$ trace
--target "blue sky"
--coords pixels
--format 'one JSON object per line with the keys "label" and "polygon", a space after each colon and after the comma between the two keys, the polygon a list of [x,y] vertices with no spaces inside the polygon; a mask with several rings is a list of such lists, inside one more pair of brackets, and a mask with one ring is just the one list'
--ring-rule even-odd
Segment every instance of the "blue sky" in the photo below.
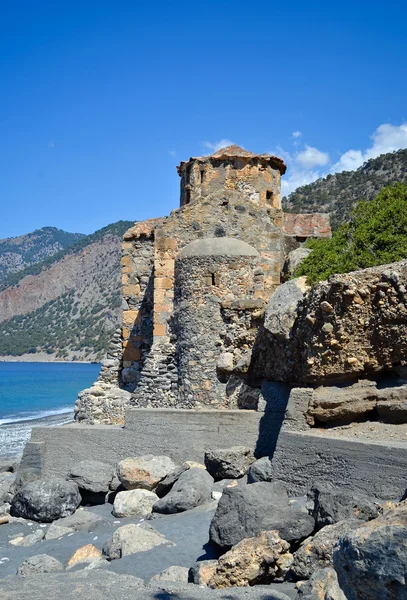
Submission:
{"label": "blue sky", "polygon": [[407,146],[406,5],[403,1],[264,2],[209,0],[202,2],[157,2],[87,0],[63,2],[35,0],[0,0],[0,238],[18,235],[46,225],[87,233],[120,219],[139,220],[166,214],[178,205],[179,179],[175,169],[180,160],[212,152],[224,139],[259,153],[273,151],[285,157],[288,163],[284,192],[329,172],[356,167],[372,155]]}

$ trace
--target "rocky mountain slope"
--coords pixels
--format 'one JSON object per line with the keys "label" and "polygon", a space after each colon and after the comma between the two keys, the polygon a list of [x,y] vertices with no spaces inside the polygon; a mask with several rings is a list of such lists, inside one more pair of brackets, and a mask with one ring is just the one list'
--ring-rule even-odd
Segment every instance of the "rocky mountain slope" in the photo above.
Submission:
{"label": "rocky mountain slope", "polygon": [[104,228],[40,263],[27,267],[20,272],[7,277],[1,282],[0,301],[0,356],[20,356],[26,354],[44,353],[66,359],[100,359],[109,341],[112,331],[118,323],[120,304],[120,269],[121,239],[124,232],[132,223],[121,221]]}
{"label": "rocky mountain slope", "polygon": [[54,227],[45,227],[27,234],[16,237],[4,239],[0,240],[0,281],[12,273],[16,273],[29,266],[38,263],[64,249],[67,248],[86,236],[80,233],[70,233]]}
{"label": "rocky mountain slope", "polygon": [[397,182],[407,183],[407,148],[393,153],[384,154],[374,159],[370,159],[355,171],[346,171],[328,176],[313,183],[298,188],[287,197],[283,197],[283,209],[288,212],[328,212],[331,216],[331,223],[334,229],[341,223],[348,220],[350,212],[355,201],[362,199],[372,200],[380,191],[384,187]]}

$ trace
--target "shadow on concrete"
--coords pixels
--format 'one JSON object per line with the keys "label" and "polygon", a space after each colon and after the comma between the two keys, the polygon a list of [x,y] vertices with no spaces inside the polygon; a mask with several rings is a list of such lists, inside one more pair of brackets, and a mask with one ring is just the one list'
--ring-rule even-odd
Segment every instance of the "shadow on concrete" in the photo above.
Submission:
{"label": "shadow on concrete", "polygon": [[291,389],[288,384],[277,382],[263,382],[261,386],[261,392],[259,401],[260,407],[264,412],[260,420],[258,436],[255,452],[257,458],[265,456],[272,457],[276,448],[278,440],[283,424]]}

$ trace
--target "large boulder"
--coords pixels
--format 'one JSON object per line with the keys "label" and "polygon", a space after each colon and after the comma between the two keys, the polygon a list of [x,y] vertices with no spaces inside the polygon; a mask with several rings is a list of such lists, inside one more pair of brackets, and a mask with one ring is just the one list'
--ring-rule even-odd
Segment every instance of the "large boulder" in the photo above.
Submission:
{"label": "large boulder", "polygon": [[310,535],[314,531],[315,521],[307,512],[294,504],[290,504],[285,485],[281,482],[260,482],[247,485],[240,485],[233,487],[225,487],[210,527],[210,540],[224,549],[228,549],[247,537],[252,537],[265,530],[277,530],[281,538],[289,542],[300,541]]}
{"label": "large boulder", "polygon": [[192,468],[182,473],[177,481],[167,495],[156,502],[153,506],[153,512],[169,514],[182,512],[196,507],[211,501],[211,494],[213,482],[213,478],[206,470],[199,468]]}
{"label": "large boulder", "polygon": [[309,501],[313,506],[312,515],[315,519],[317,529],[318,529],[345,519],[354,518],[364,521],[370,520],[378,516],[379,512],[378,504],[369,498],[361,495],[353,494],[347,491],[340,490],[326,484],[314,484],[308,495]]}
{"label": "large boulder", "polygon": [[308,291],[295,290],[299,285],[299,280],[293,280],[281,285],[271,297],[265,313],[264,327],[261,331],[253,351],[251,374],[252,378],[303,384],[324,385],[332,382],[345,380],[353,381],[395,368],[407,362],[407,313],[405,309],[407,302],[407,259],[399,262],[349,273],[331,276],[328,281],[319,282]]}
{"label": "large boulder", "polygon": [[130,457],[123,460],[118,463],[117,470],[118,477],[124,488],[128,490],[135,489],[140,489],[153,490],[161,480],[176,469],[177,465],[169,457],[165,456],[146,455],[138,457]]}
{"label": "large boulder", "polygon": [[403,502],[372,521],[361,524],[359,528],[344,535],[340,540],[334,551],[334,567],[338,575],[338,581],[348,600],[407,600],[407,592],[406,576],[407,568],[407,503]]}
{"label": "large boulder", "polygon": [[270,458],[265,456],[255,461],[250,467],[248,471],[248,483],[262,482],[271,482],[273,478],[272,462]]}
{"label": "large boulder", "polygon": [[172,488],[173,486],[178,480],[182,473],[186,472],[190,468],[190,464],[184,463],[179,467],[178,467],[173,471],[164,477],[157,485],[154,491],[160,498],[164,497]]}
{"label": "large boulder", "polygon": [[63,567],[62,563],[55,558],[46,554],[38,554],[40,555],[35,555],[28,558],[23,561],[17,570],[17,575],[24,577],[35,575],[42,573],[47,573],[57,571],[62,571]]}
{"label": "large boulder", "polygon": [[288,277],[292,277],[305,259],[313,250],[308,248],[303,247],[299,247],[289,252],[283,268],[284,274]]}
{"label": "large boulder", "polygon": [[[348,600],[347,596],[345,596],[338,583],[337,574],[333,568],[328,567],[323,569],[315,571],[307,582],[301,582],[298,586],[298,600]],[[361,595],[357,600],[365,600],[365,596]]]}
{"label": "large boulder", "polygon": [[113,515],[117,517],[128,517],[134,515],[145,515],[151,513],[154,503],[158,500],[158,496],[153,492],[142,489],[134,489],[136,490],[121,491],[116,494],[113,506]]}
{"label": "large boulder", "polygon": [[215,480],[232,479],[242,477],[246,474],[249,467],[255,460],[254,453],[251,448],[244,446],[236,446],[226,449],[216,449],[205,452],[204,460],[206,468],[210,474]]}
{"label": "large boulder", "polygon": [[20,489],[14,497],[11,506],[11,515],[42,522],[51,522],[55,520],[73,514],[81,502],[81,498],[78,487],[74,482],[56,478],[51,478],[43,480],[38,480],[27,484]]}
{"label": "large boulder", "polygon": [[292,561],[292,556],[289,552],[289,544],[280,538],[277,531],[264,531],[252,538],[243,539],[217,561],[214,571],[207,584],[211,588],[218,588],[250,586],[257,584],[268,584],[276,577],[280,577],[285,575]]}
{"label": "large boulder", "polygon": [[108,492],[110,483],[111,483],[114,476],[114,469],[111,465],[95,460],[83,460],[71,468],[68,478],[76,483],[80,489],[96,493],[104,493]]}
{"label": "large boulder", "polygon": [[174,544],[166,538],[152,527],[145,524],[141,526],[134,524],[128,524],[117,529],[103,547],[103,553],[108,560],[115,560],[134,553],[147,551],[158,546],[163,545],[170,546]]}
{"label": "large boulder", "polygon": [[309,579],[314,572],[325,568],[333,566],[333,549],[341,536],[355,529],[360,526],[360,521],[355,519],[341,521],[332,525],[328,525],[324,527],[312,537],[306,538],[293,555],[294,559],[290,571],[294,578],[299,579]]}

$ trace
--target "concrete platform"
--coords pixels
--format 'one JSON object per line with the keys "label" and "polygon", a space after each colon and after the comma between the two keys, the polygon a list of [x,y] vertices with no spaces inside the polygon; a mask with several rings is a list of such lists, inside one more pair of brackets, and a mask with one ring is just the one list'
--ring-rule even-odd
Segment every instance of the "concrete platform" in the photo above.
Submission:
{"label": "concrete platform", "polygon": [[132,409],[127,412],[126,427],[70,425],[59,427],[33,428],[31,442],[27,444],[21,467],[37,468],[42,474],[65,476],[72,465],[84,459],[97,459],[113,465],[125,457],[146,454],[167,454],[179,464],[187,460],[203,462],[205,450],[212,448],[225,448],[237,445],[245,445],[255,448],[257,457],[271,456],[274,478],[285,481],[293,495],[306,493],[315,481],[328,482],[351,491],[366,493],[377,499],[399,499],[407,487],[407,442],[337,438],[327,430],[326,434],[283,430],[281,415],[273,412],[260,413],[252,411],[203,411],[160,409]]}

